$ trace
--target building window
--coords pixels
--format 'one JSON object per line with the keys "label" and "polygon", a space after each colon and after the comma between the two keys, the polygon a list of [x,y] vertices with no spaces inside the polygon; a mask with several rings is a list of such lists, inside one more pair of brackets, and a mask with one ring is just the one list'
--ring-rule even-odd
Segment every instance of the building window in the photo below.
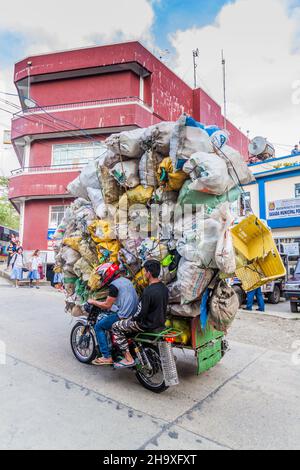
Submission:
{"label": "building window", "polygon": [[51,206],[50,209],[50,217],[49,228],[52,229],[56,229],[61,223],[64,217],[66,211],[69,206]]}
{"label": "building window", "polygon": [[298,184],[296,184],[295,187],[295,196],[296,198],[300,198],[300,183]]}
{"label": "building window", "polygon": [[95,158],[99,156],[105,152],[106,148],[102,143],[92,142],[90,143],[64,144],[53,145],[53,152],[52,165],[55,166],[73,165],[76,166],[87,163],[90,160]]}

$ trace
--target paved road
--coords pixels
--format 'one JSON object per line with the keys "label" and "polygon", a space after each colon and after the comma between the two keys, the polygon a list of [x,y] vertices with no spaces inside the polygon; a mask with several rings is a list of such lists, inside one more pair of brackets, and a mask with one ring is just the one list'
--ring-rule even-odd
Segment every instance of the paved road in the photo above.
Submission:
{"label": "paved road", "polygon": [[63,313],[63,296],[48,289],[41,290],[13,289],[1,280],[0,285],[1,306],[0,311],[0,341],[5,342],[7,347],[7,365],[0,365],[0,449],[7,449],[171,449],[298,449],[300,445],[300,365],[294,365],[289,354],[232,341],[231,350],[217,367],[199,378],[195,377],[195,364],[193,355],[178,353],[178,366],[181,384],[158,397],[143,389],[137,382],[132,372],[107,369],[99,369],[79,364],[72,356],[69,346],[69,334],[73,321]]}

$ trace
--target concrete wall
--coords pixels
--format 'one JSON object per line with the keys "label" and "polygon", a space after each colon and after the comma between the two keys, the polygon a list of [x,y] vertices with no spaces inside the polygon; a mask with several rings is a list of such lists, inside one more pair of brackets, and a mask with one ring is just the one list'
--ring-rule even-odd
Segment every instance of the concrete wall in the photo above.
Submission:
{"label": "concrete wall", "polygon": [[31,96],[40,106],[45,106],[81,102],[99,100],[104,100],[112,98],[139,97],[140,85],[140,81],[138,76],[132,72],[111,73],[86,77],[58,80],[32,84],[31,89]]}
{"label": "concrete wall", "polygon": [[70,199],[49,199],[47,200],[36,200],[26,201],[24,213],[24,228],[23,232],[24,234],[23,241],[25,250],[34,250],[38,249],[47,251],[48,247],[47,235],[49,226],[50,206],[70,205],[71,201]]}

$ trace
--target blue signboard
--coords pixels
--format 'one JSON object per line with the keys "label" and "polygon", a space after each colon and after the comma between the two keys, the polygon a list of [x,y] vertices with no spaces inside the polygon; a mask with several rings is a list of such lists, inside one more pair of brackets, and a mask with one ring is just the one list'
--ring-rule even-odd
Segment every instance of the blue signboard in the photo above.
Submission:
{"label": "blue signboard", "polygon": [[48,229],[48,235],[47,239],[48,241],[52,241],[54,237],[54,235],[56,231],[56,229]]}

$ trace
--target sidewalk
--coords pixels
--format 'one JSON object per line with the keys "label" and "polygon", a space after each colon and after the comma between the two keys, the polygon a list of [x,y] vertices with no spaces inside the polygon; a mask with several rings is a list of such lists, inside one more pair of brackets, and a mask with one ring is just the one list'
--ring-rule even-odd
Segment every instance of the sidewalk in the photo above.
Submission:
{"label": "sidewalk", "polygon": [[[7,271],[6,269],[6,265],[4,264],[0,264],[0,278],[4,279],[10,283],[11,284],[13,284],[13,282],[10,277],[11,273],[11,270]],[[28,279],[27,278],[27,273],[25,273],[24,278],[20,283],[20,286],[29,286],[30,283]],[[50,282],[45,280],[41,280],[39,283],[40,286],[50,286],[51,284]]]}
{"label": "sidewalk", "polygon": [[[290,309],[290,303],[287,301],[282,299],[280,303],[276,305],[271,305],[273,304],[266,303],[266,311],[262,315],[284,319],[291,320],[300,320],[300,312],[297,314],[291,312]],[[253,313],[261,315],[261,313],[256,311],[256,303],[253,309]],[[245,313],[245,310],[241,309],[238,311],[241,313]],[[252,312],[247,312],[250,313]]]}

